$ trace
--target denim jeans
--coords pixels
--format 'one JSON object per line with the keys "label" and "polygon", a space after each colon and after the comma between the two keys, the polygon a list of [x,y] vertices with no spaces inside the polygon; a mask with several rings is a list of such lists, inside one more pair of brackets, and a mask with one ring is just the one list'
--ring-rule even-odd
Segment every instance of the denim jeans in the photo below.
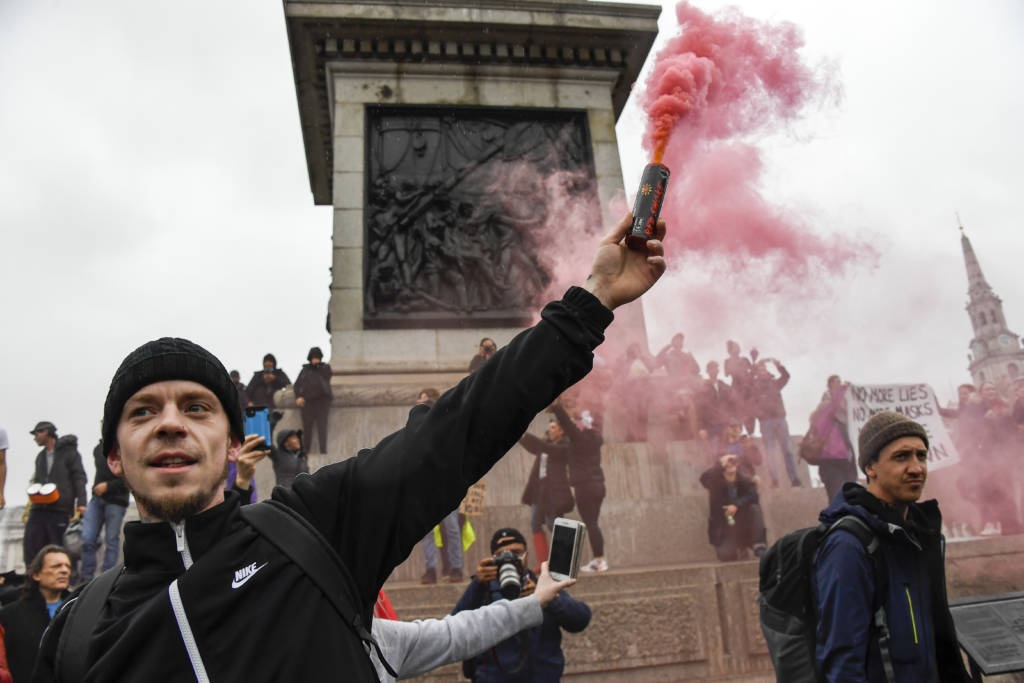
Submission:
{"label": "denim jeans", "polygon": [[[463,565],[462,558],[462,547],[461,532],[458,521],[458,508],[440,522],[441,531],[445,539],[445,546],[451,570],[461,570]],[[439,557],[433,530],[424,537],[421,543],[425,560],[425,566],[427,570],[436,570]]]}
{"label": "denim jeans", "polygon": [[791,481],[797,481],[797,476],[795,462],[790,443],[790,436],[785,416],[780,418],[760,418],[760,424],[762,439],[765,451],[764,456],[769,467],[769,472],[774,483],[778,481],[777,467],[774,456],[774,444],[778,443],[779,447],[782,452],[787,472]]}
{"label": "denim jeans", "polygon": [[98,547],[98,540],[101,526],[105,529],[104,540],[104,558],[101,571],[106,571],[116,564],[119,556],[120,538],[123,520],[127,510],[126,506],[108,503],[98,496],[92,496],[87,506],[82,525],[83,553],[81,565],[81,577],[83,581],[91,581],[96,571],[96,554]]}

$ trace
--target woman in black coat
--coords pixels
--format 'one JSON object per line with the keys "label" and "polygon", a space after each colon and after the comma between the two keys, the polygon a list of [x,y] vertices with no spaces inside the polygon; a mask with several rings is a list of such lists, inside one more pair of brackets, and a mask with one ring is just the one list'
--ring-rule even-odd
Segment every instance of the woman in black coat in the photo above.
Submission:
{"label": "woman in black coat", "polygon": [[568,513],[574,508],[575,502],[569,485],[568,472],[569,442],[557,420],[551,419],[544,440],[526,432],[519,442],[525,449],[536,457],[521,499],[523,504],[531,506],[531,526],[538,565],[548,558],[548,543],[544,525],[551,529],[555,518]]}

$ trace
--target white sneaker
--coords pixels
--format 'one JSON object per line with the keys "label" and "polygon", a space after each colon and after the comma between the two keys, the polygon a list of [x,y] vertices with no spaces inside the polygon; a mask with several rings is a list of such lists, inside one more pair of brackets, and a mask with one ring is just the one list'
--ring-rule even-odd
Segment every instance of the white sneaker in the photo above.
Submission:
{"label": "white sneaker", "polygon": [[591,572],[603,572],[608,571],[608,563],[603,559],[599,560],[595,558],[581,568],[582,571]]}
{"label": "white sneaker", "polygon": [[981,536],[986,536],[997,535],[1001,532],[990,522],[988,522],[980,533]]}

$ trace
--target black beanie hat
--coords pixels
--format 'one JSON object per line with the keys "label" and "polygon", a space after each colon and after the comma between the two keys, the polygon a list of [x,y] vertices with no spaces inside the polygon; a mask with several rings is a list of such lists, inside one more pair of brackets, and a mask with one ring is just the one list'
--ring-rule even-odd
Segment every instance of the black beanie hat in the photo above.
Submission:
{"label": "black beanie hat", "polygon": [[317,357],[323,360],[323,353],[319,347],[312,347],[309,351],[307,355],[307,361],[311,361],[313,357]]}
{"label": "black beanie hat", "polygon": [[131,396],[145,386],[165,380],[190,380],[202,385],[214,393],[220,401],[229,422],[230,433],[243,441],[245,436],[237,389],[222,363],[206,349],[185,339],[165,337],[145,344],[129,354],[123,361],[112,379],[105,402],[102,426],[102,445],[104,454],[110,454],[116,443],[116,431],[124,405]]}
{"label": "black beanie hat", "polygon": [[871,416],[861,429],[858,441],[859,450],[858,465],[859,469],[866,474],[866,467],[877,459],[885,446],[899,438],[909,436],[920,437],[928,448],[928,437],[927,432],[923,426],[899,413],[892,411],[882,411]]}
{"label": "black beanie hat", "polygon": [[522,534],[517,530],[513,528],[503,528],[496,531],[492,537],[490,545],[492,555],[496,551],[499,546],[499,542],[502,539],[512,539],[512,542],[518,542],[526,546],[526,541]]}

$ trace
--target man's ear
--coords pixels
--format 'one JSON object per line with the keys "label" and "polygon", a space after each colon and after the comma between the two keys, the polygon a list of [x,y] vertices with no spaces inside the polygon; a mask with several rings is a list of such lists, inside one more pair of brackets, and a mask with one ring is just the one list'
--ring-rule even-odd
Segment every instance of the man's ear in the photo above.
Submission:
{"label": "man's ear", "polygon": [[864,469],[865,476],[869,483],[872,479],[877,477],[873,467],[874,461],[867,464]]}
{"label": "man's ear", "polygon": [[107,456],[107,463],[109,468],[114,475],[121,478],[125,477],[124,472],[123,463],[121,458],[119,446],[115,446]]}
{"label": "man's ear", "polygon": [[237,462],[239,457],[242,445],[241,441],[235,435],[230,435],[229,438],[227,453],[227,458],[229,462]]}

